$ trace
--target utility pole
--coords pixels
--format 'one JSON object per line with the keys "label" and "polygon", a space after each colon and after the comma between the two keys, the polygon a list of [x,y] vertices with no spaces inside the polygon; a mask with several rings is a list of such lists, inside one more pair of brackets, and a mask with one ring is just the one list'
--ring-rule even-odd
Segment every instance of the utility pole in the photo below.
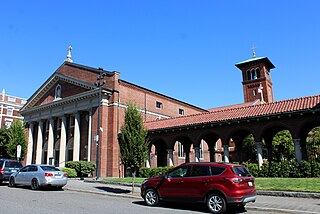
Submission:
{"label": "utility pole", "polygon": [[97,124],[98,122],[97,129],[97,135],[95,136],[96,146],[96,180],[98,180],[100,176],[99,166],[100,152],[101,134],[101,108],[102,94],[102,90],[103,86],[106,82],[107,81],[103,79],[106,75],[106,74],[103,69],[104,68],[99,68],[99,75],[97,78],[97,82],[94,84],[99,88],[98,101],[98,119]]}

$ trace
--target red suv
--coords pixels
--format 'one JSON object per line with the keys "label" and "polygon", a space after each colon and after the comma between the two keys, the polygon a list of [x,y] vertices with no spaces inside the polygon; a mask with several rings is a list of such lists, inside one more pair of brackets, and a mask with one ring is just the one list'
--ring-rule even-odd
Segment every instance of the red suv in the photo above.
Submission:
{"label": "red suv", "polygon": [[176,167],[173,169],[162,175],[144,180],[141,186],[141,195],[149,206],[156,206],[161,200],[168,201],[197,202],[201,202],[206,204],[211,213],[224,213],[227,209],[227,205],[238,205],[243,206],[249,202],[255,202],[256,198],[256,191],[254,183],[254,179],[246,168],[242,165],[225,163],[203,162],[198,162],[194,163],[186,163]]}

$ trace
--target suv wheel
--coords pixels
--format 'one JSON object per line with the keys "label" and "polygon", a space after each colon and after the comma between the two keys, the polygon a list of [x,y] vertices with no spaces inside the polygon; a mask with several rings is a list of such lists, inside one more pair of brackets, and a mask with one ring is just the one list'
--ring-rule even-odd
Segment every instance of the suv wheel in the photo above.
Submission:
{"label": "suv wheel", "polygon": [[10,177],[8,186],[10,187],[14,187],[15,185],[14,177]]}
{"label": "suv wheel", "polygon": [[221,195],[217,194],[212,194],[208,196],[207,201],[207,206],[211,213],[224,213],[226,210],[226,202],[224,198]]}
{"label": "suv wheel", "polygon": [[34,190],[38,190],[39,188],[39,184],[37,179],[35,178],[33,178],[31,182],[31,189]]}
{"label": "suv wheel", "polygon": [[146,190],[146,191],[144,199],[147,204],[147,205],[152,206],[156,206],[159,202],[159,197],[157,192],[153,189],[150,189]]}

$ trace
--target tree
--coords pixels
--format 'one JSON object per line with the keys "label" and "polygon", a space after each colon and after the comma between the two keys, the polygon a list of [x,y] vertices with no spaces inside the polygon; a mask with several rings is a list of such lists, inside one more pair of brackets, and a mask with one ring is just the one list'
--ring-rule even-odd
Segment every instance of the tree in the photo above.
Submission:
{"label": "tree", "polygon": [[295,159],[294,143],[292,139],[292,137],[289,131],[287,130],[283,130],[279,132],[274,136],[272,144],[273,148],[272,149],[273,156],[273,160],[278,161],[288,160],[292,160]]}
{"label": "tree", "polygon": [[27,144],[26,137],[25,133],[24,126],[23,122],[18,120],[13,122],[8,130],[8,142],[6,145],[7,153],[10,158],[14,158],[16,157],[17,145],[21,145],[21,158],[23,158],[26,150]]}
{"label": "tree", "polygon": [[307,137],[307,145],[308,159],[311,161],[319,161],[320,153],[320,127],[314,127],[309,133]]}
{"label": "tree", "polygon": [[0,130],[0,157],[7,158],[9,158],[9,156],[7,152],[7,147],[6,147],[8,143],[9,139],[8,134],[8,129],[6,127],[2,127]]}
{"label": "tree", "polygon": [[123,127],[121,127],[121,131],[119,135],[119,141],[121,157],[121,160],[125,167],[131,169],[133,181],[133,189],[134,187],[134,181],[136,172],[138,168],[142,166],[142,164],[146,161],[148,148],[147,131],[144,126],[142,117],[135,105],[129,104],[126,110],[125,115],[125,121]]}

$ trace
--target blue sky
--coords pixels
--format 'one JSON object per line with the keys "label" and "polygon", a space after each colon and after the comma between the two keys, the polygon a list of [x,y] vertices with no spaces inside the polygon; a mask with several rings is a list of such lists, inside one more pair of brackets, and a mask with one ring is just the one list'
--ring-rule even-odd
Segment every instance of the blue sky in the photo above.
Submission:
{"label": "blue sky", "polygon": [[293,0],[271,0],[267,1],[231,0],[220,1],[216,0],[163,0],[71,1],[39,1],[34,0],[26,1],[11,0],[2,2],[0,6],[0,90],[5,89],[8,94],[20,97],[29,98],[63,62],[66,57],[68,45],[73,45],[72,58],[75,63],[112,71],[120,71],[120,78],[138,85],[203,108],[207,108],[243,103],[242,79],[240,71],[234,65],[252,57],[251,47],[255,44],[258,57],[267,56],[276,67],[271,72],[273,83],[275,101],[313,95],[320,93],[320,17],[319,13],[320,1],[314,0],[303,1]]}

